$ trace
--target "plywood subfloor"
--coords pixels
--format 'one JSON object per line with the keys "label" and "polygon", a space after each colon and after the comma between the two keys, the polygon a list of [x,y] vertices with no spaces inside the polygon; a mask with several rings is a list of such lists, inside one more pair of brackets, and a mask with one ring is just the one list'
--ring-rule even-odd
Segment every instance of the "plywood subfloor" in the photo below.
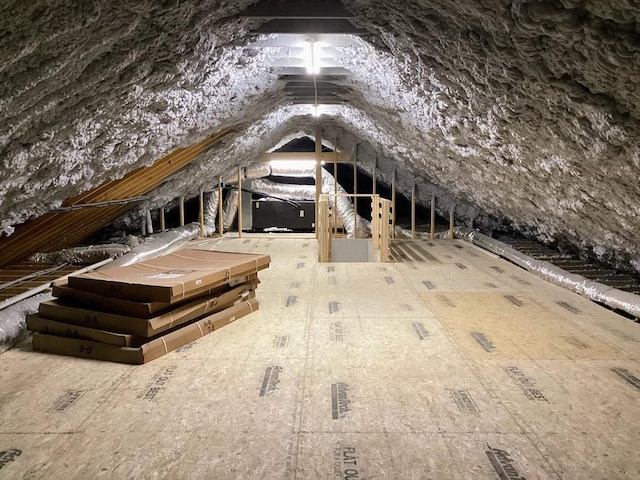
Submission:
{"label": "plywood subfloor", "polygon": [[[0,478],[95,479],[163,478],[176,479],[494,479],[499,478],[640,479],[640,326],[460,241],[406,241],[397,252],[400,262],[385,264],[317,264],[315,239],[225,239],[212,249],[269,253],[273,260],[271,268],[260,273],[260,311],[145,366],[129,366],[33,353],[28,342],[0,356],[0,451],[5,452]],[[202,249],[218,241],[196,243]]]}

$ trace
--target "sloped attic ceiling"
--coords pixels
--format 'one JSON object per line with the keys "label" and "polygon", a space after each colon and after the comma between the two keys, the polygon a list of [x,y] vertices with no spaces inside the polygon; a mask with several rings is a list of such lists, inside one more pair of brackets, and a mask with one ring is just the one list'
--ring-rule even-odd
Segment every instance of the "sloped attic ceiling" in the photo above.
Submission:
{"label": "sloped attic ceiling", "polygon": [[[406,187],[415,177],[419,195],[426,201],[435,187],[450,193],[448,201],[464,205],[462,217],[488,214],[545,239],[561,238],[624,266],[640,270],[640,189],[637,179],[640,168],[640,58],[639,11],[632,0],[553,1],[493,0],[344,0],[355,24],[368,32],[358,47],[344,47],[343,56],[350,70],[339,105],[329,107],[320,120],[324,136],[345,151],[360,143],[359,156],[379,156],[383,179],[397,166]],[[240,13],[256,1],[121,1],[5,0],[0,7],[0,194],[1,232],[11,234],[14,226],[60,205],[63,200],[141,166],[224,127],[235,124],[239,132],[158,189],[150,204],[159,204],[180,194],[190,195],[236,165],[247,164],[284,137],[300,131],[313,134],[316,121],[301,104],[296,106],[273,70],[274,62],[284,54],[281,48],[255,48],[267,38],[254,33],[264,20],[241,17]]]}

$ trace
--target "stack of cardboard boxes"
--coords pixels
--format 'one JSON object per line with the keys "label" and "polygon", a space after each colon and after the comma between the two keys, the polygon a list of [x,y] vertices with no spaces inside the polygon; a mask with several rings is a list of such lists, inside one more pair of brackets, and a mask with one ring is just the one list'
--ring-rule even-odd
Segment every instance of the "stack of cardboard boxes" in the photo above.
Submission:
{"label": "stack of cardboard boxes", "polygon": [[69,277],[66,281],[54,283],[52,292],[58,299],[40,304],[39,313],[28,317],[26,326],[34,332],[33,349],[37,351],[134,364],[146,363],[218,329],[258,309],[255,291],[259,282],[257,272],[268,267],[270,262],[269,255],[244,254],[185,249],[169,255],[129,266],[101,270]]}

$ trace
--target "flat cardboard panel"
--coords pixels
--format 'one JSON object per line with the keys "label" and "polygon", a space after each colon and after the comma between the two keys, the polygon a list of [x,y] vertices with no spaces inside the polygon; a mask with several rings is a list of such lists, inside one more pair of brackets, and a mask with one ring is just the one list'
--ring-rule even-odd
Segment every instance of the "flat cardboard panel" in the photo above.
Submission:
{"label": "flat cardboard panel", "polygon": [[206,314],[215,312],[246,297],[256,286],[256,282],[248,282],[240,285],[230,290],[212,297],[202,297],[153,318],[146,319],[74,307],[55,300],[41,303],[39,307],[39,315],[44,318],[70,324],[118,333],[125,333],[143,337],[151,337]]}
{"label": "flat cardboard panel", "polygon": [[147,302],[158,302],[175,303],[197,295],[212,288],[228,283],[233,277],[255,273],[269,266],[270,260],[269,255],[231,253],[189,249],[185,249],[168,255],[129,266],[95,271],[69,277],[69,287],[111,297]]}
{"label": "flat cardboard panel", "polygon": [[141,337],[129,334],[123,334],[60,322],[41,317],[37,314],[32,314],[27,317],[27,329],[31,331],[52,335],[73,338],[81,338],[117,346],[132,346],[139,342]]}
{"label": "flat cardboard panel", "polygon": [[[53,283],[53,295],[61,299],[64,303],[97,311],[119,314],[125,313],[129,316],[139,318],[150,318],[175,307],[193,300],[193,296],[185,301],[173,304],[164,302],[140,302],[106,296],[69,287],[67,278]],[[248,282],[260,283],[255,274],[237,276],[230,279],[229,284],[212,288],[202,292],[198,292],[196,296],[213,296],[232,287]]]}
{"label": "flat cardboard panel", "polygon": [[94,341],[35,333],[33,337],[33,350],[43,352],[130,364],[143,364],[160,357],[224,326],[259,309],[257,299],[252,299],[201,319],[184,327],[155,339],[136,348],[130,347],[119,347]]}

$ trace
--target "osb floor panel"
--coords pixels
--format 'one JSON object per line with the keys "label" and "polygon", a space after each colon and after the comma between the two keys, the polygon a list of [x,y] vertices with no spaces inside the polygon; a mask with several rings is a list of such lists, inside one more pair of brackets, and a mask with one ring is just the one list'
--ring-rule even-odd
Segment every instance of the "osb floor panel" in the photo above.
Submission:
{"label": "osb floor panel", "polygon": [[270,253],[273,264],[260,274],[260,311],[145,366],[129,366],[33,353],[28,341],[0,358],[0,478],[95,479],[163,478],[176,479],[524,479],[640,479],[640,326],[460,241],[404,242],[405,261],[386,264],[317,264],[315,239],[245,238],[197,243],[198,248]]}

